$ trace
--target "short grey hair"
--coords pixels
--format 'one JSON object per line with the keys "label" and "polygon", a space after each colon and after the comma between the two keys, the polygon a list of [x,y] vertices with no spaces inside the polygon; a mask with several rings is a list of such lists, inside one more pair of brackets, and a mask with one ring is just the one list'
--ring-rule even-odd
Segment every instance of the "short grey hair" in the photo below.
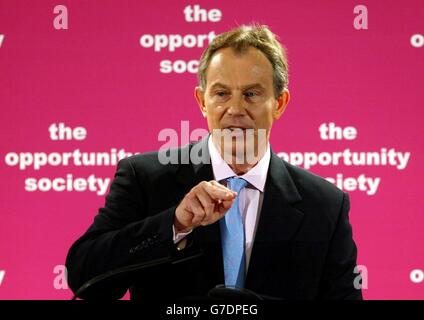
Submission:
{"label": "short grey hair", "polygon": [[242,25],[227,32],[222,33],[215,37],[205,50],[200,58],[198,71],[197,73],[200,89],[205,92],[206,86],[206,75],[209,64],[214,54],[221,49],[230,47],[237,53],[244,53],[249,47],[253,47],[261,51],[267,58],[270,62],[273,68],[273,81],[275,97],[278,97],[281,93],[288,85],[288,64],[286,51],[282,44],[278,41],[277,37],[266,25],[260,25],[255,24],[251,25]]}

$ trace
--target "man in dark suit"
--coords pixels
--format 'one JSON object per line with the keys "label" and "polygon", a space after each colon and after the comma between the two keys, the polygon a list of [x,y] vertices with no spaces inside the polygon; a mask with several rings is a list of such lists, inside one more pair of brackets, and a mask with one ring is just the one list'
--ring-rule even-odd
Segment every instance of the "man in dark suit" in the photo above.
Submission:
{"label": "man in dark suit", "polygon": [[[87,281],[100,275],[87,290],[81,294],[81,298],[120,298],[129,287],[132,299],[203,297],[218,284],[247,289],[264,296],[285,299],[362,299],[361,289],[354,286],[357,251],[348,217],[349,200],[347,195],[324,179],[284,162],[269,147],[269,137],[272,125],[283,113],[289,101],[287,62],[284,50],[269,29],[263,26],[241,27],[217,36],[204,52],[199,64],[199,85],[194,92],[201,111],[207,120],[210,133],[199,142],[164,152],[153,152],[134,156],[120,161],[105,204],[86,233],[71,248],[67,256],[68,282],[74,292]],[[122,271],[107,275],[107,271]]]}

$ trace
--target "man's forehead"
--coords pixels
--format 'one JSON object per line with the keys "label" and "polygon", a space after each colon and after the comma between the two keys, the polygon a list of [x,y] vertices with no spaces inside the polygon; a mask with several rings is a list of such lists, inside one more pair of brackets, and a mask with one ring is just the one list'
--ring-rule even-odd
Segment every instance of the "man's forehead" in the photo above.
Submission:
{"label": "man's forehead", "polygon": [[217,69],[216,68],[208,70],[207,77],[207,86],[211,89],[218,88],[241,89],[257,88],[262,89],[272,86],[273,82],[273,75],[272,70],[268,70],[263,68],[255,68],[253,67],[248,70],[233,70],[235,69],[222,70],[225,68]]}
{"label": "man's forehead", "polygon": [[271,64],[261,51],[253,47],[250,49],[240,54],[234,53],[232,48],[227,48],[221,49],[214,54],[207,70],[207,83],[209,87],[215,86],[230,87],[236,86],[241,88],[257,86],[258,87],[265,87],[272,84],[273,78],[273,69]]}

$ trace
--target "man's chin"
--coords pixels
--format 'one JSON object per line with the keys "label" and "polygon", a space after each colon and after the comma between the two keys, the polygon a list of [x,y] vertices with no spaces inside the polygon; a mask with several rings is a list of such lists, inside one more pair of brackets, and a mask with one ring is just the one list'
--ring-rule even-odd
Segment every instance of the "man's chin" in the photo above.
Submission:
{"label": "man's chin", "polygon": [[225,148],[224,146],[224,152],[223,156],[224,160],[228,163],[235,164],[243,164],[251,161],[248,160],[251,159],[254,163],[251,164],[256,164],[255,155],[257,154],[255,153],[254,148],[241,148],[236,146],[236,147],[232,146],[234,147]]}

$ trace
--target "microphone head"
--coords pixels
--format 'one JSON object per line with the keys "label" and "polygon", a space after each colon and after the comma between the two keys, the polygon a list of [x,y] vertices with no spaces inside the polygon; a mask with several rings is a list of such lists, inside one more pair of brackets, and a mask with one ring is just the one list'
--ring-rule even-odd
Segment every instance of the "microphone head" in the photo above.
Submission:
{"label": "microphone head", "polygon": [[248,300],[252,301],[256,300],[264,300],[261,296],[247,289],[229,286],[227,286],[220,284],[208,291],[208,298],[212,299],[223,300],[236,300],[240,301],[241,300],[246,301]]}

